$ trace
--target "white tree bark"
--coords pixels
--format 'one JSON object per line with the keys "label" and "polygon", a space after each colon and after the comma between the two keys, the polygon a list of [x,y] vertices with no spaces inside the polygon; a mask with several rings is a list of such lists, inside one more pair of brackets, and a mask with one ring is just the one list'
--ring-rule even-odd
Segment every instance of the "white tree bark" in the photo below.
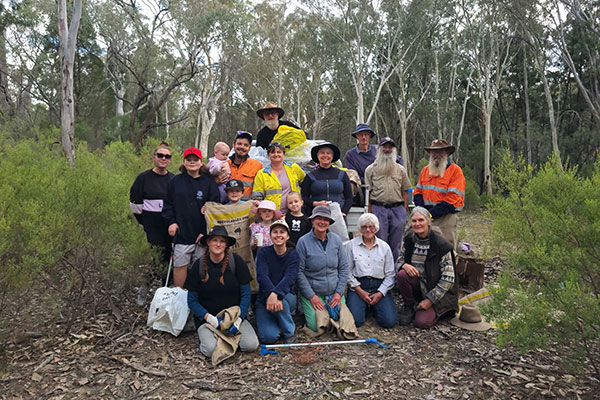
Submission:
{"label": "white tree bark", "polygon": [[61,135],[63,152],[72,166],[75,161],[74,128],[75,117],[74,112],[73,77],[73,71],[76,45],[78,32],[82,9],[82,0],[73,0],[72,12],[70,26],[68,22],[66,0],[58,0],[58,23],[59,45],[59,55],[61,63]]}

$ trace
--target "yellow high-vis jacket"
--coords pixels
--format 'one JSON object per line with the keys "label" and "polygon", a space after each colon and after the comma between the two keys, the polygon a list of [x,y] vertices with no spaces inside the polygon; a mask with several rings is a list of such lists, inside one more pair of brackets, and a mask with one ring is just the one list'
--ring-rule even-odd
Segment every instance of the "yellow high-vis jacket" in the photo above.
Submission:
{"label": "yellow high-vis jacket", "polygon": [[[281,202],[283,189],[281,184],[275,173],[272,171],[270,166],[259,171],[256,175],[254,182],[252,196],[253,199],[273,201],[278,209],[281,209]],[[289,180],[291,190],[300,193],[300,184],[304,179],[306,175],[305,173],[296,163],[283,162],[285,171]]]}

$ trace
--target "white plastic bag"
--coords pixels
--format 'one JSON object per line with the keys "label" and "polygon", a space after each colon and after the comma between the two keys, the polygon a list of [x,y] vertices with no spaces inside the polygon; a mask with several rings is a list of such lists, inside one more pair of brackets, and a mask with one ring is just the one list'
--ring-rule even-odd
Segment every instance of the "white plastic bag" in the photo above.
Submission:
{"label": "white plastic bag", "polygon": [[340,205],[336,202],[331,202],[329,205],[331,213],[331,218],[336,222],[330,225],[329,231],[338,234],[343,243],[349,240],[348,230],[341,211]]}
{"label": "white plastic bag", "polygon": [[147,325],[156,330],[168,332],[177,337],[185,327],[190,311],[187,304],[187,291],[177,287],[170,288],[166,287],[159,287],[156,291],[150,307],[147,321]]}

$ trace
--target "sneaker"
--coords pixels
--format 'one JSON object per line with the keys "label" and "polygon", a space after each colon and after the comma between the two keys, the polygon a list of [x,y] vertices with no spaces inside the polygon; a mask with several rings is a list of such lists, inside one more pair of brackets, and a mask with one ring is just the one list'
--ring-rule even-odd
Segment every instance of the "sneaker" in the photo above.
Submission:
{"label": "sneaker", "polygon": [[405,304],[403,309],[400,313],[399,318],[399,324],[403,326],[406,326],[410,324],[413,320],[415,316],[415,305],[413,304]]}
{"label": "sneaker", "polygon": [[284,341],[284,344],[295,344],[297,339],[295,334],[292,334],[291,336],[284,338],[283,343]]}

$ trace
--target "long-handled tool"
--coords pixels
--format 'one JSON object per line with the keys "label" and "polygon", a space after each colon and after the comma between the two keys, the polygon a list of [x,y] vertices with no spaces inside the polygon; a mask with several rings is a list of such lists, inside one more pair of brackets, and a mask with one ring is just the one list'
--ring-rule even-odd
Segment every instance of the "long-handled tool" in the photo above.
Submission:
{"label": "long-handled tool", "polygon": [[278,354],[278,352],[270,349],[274,348],[293,347],[315,346],[330,345],[348,344],[363,343],[373,343],[377,344],[380,348],[389,348],[389,346],[382,345],[376,338],[366,338],[368,339],[349,340],[337,341],[321,342],[301,343],[283,344],[265,345],[261,345],[261,356],[268,354]]}

